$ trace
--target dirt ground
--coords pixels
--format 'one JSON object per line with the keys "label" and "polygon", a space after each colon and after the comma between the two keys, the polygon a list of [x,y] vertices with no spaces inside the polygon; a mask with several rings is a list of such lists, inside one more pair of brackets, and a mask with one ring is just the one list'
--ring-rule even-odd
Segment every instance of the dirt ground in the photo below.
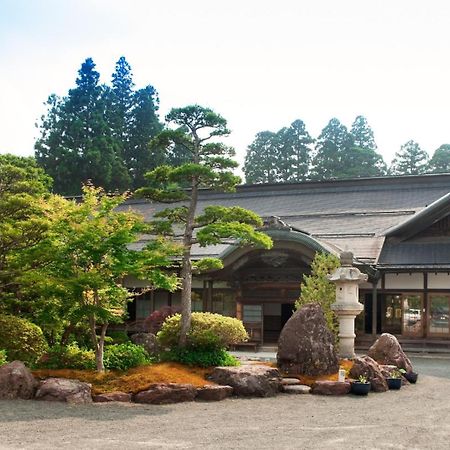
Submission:
{"label": "dirt ground", "polygon": [[450,379],[423,375],[417,384],[380,394],[371,393],[366,399],[349,395],[344,397],[321,397],[309,395],[280,395],[274,398],[260,399],[230,399],[217,403],[203,403],[197,402],[163,406],[145,405],[97,404],[90,406],[72,406],[58,403],[31,401],[0,401],[0,449],[186,449],[443,449],[450,449]]}

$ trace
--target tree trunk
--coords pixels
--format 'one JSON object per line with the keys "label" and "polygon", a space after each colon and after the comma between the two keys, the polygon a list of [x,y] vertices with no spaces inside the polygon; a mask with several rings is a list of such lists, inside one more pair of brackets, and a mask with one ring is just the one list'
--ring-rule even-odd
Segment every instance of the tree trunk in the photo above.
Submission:
{"label": "tree trunk", "polygon": [[99,372],[103,372],[105,371],[103,359],[105,337],[108,324],[103,324],[101,328],[101,333],[99,337],[97,337],[96,332],[96,321],[94,316],[90,316],[89,319],[90,330],[91,340],[92,341],[95,353],[96,365],[96,370]]}

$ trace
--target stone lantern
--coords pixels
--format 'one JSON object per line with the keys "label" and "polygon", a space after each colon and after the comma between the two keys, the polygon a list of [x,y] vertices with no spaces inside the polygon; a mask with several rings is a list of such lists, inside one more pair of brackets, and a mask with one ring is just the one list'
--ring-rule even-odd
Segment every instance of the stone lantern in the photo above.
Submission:
{"label": "stone lantern", "polygon": [[355,358],[354,346],[355,336],[354,328],[355,318],[364,308],[362,304],[358,302],[359,296],[359,284],[368,280],[368,275],[361,273],[359,269],[353,266],[353,254],[350,252],[344,252],[340,254],[341,267],[336,269],[332,274],[326,277],[336,285],[336,302],[331,305],[332,310],[337,314],[339,322],[339,353],[341,358]]}

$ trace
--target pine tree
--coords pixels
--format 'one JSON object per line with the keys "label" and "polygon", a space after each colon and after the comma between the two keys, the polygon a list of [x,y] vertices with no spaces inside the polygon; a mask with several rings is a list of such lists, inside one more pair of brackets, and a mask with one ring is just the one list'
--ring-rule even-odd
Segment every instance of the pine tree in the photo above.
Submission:
{"label": "pine tree", "polygon": [[443,144],[435,151],[426,169],[427,173],[450,173],[450,144]]}
{"label": "pine tree", "polygon": [[353,137],[353,141],[354,146],[365,149],[377,150],[377,146],[374,138],[374,134],[365,117],[360,115],[356,117],[356,118],[351,127],[350,133]]}
{"label": "pine tree", "polygon": [[426,169],[428,160],[428,154],[420,148],[419,144],[412,140],[411,140],[401,146],[400,151],[396,153],[390,167],[390,173],[394,175],[415,175],[424,173]]}

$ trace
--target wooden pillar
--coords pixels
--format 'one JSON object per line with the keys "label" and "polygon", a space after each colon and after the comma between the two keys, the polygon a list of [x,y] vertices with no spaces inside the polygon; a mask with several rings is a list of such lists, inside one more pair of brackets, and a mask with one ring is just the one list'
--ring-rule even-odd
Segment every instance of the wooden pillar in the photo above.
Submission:
{"label": "wooden pillar", "polygon": [[211,280],[212,281],[208,281],[207,298],[207,305],[208,311],[211,312],[213,311],[213,281]]}
{"label": "wooden pillar", "polygon": [[424,271],[423,275],[424,279],[424,283],[422,311],[422,337],[427,337],[428,331],[429,322],[428,318],[430,313],[430,307],[428,299],[429,298],[428,287],[428,273]]}
{"label": "wooden pillar", "polygon": [[375,337],[377,333],[377,304],[378,306],[377,297],[377,281],[372,282],[372,336]]}

